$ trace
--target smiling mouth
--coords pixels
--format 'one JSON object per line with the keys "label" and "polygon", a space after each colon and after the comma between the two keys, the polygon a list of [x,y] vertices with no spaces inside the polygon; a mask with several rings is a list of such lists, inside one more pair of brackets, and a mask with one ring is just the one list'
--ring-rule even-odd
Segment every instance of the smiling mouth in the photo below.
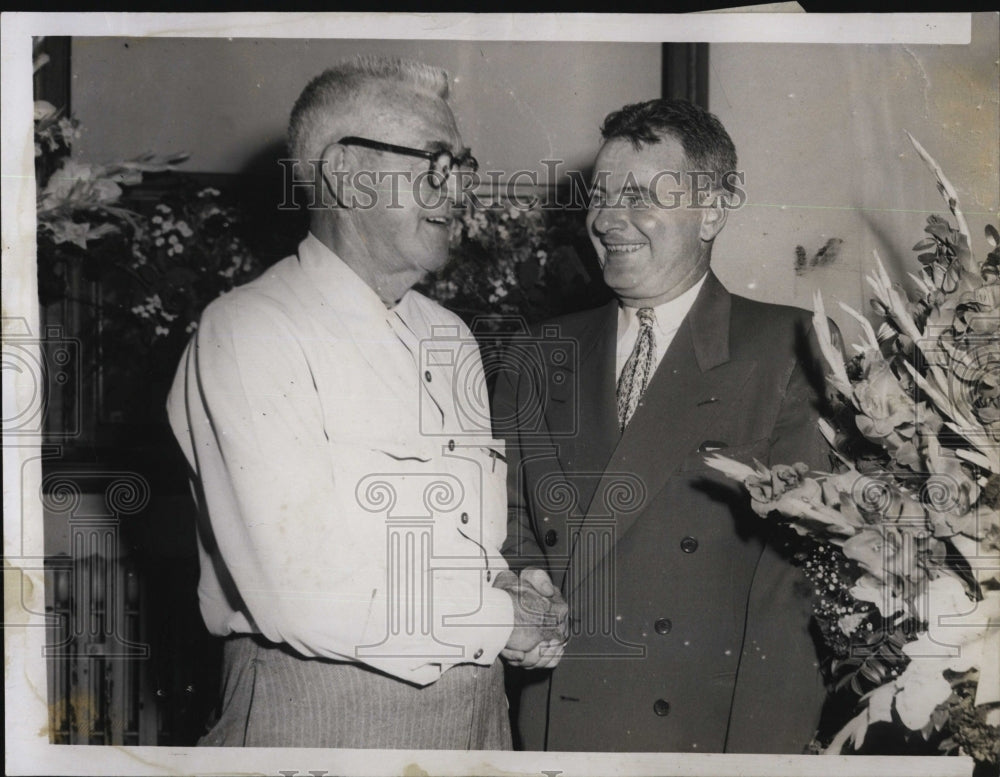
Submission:
{"label": "smiling mouth", "polygon": [[441,226],[449,226],[451,219],[444,217],[429,217],[424,220],[430,223]]}
{"label": "smiling mouth", "polygon": [[605,249],[608,254],[622,254],[633,253],[644,247],[645,243],[621,243],[617,244],[604,244]]}

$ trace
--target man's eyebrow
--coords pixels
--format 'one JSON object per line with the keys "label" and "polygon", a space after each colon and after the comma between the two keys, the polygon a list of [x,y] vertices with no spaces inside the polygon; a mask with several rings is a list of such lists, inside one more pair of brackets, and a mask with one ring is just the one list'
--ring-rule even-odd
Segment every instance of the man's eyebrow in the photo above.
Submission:
{"label": "man's eyebrow", "polygon": [[631,194],[633,193],[648,194],[652,191],[645,185],[633,181],[631,182],[626,182],[626,185],[622,187],[621,192]]}

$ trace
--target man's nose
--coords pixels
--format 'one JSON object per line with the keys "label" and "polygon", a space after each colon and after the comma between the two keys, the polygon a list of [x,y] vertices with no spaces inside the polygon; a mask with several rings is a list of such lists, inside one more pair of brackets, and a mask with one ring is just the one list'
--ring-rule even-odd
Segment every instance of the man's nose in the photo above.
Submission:
{"label": "man's nose", "polygon": [[462,190],[461,171],[457,169],[452,169],[444,184],[444,191],[449,201],[450,206],[454,208],[461,205],[463,197]]}
{"label": "man's nose", "polygon": [[594,230],[600,234],[604,234],[616,229],[622,229],[624,226],[624,213],[622,208],[606,206],[599,206],[597,209],[597,214],[593,222]]}
{"label": "man's nose", "polygon": [[452,207],[462,208],[466,206],[469,193],[475,188],[477,181],[477,175],[474,171],[460,167],[454,167],[445,183],[446,191]]}

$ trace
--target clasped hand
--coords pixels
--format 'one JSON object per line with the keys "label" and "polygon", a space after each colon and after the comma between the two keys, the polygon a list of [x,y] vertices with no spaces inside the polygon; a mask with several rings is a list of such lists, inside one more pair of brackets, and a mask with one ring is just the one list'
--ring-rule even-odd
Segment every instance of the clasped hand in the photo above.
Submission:
{"label": "clasped hand", "polygon": [[519,576],[507,569],[498,574],[494,586],[506,591],[511,596],[514,607],[514,628],[504,650],[500,653],[509,664],[525,668],[553,668],[562,657],[568,636],[568,605],[545,571],[539,568],[529,568],[522,571]]}

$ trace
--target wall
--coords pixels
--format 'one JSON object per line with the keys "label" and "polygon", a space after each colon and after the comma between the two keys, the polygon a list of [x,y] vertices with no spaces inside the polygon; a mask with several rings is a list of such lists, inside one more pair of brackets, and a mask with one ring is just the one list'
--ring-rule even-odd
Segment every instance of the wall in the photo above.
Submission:
{"label": "wall", "polygon": [[[921,237],[927,214],[949,215],[930,175],[903,133],[908,129],[936,159],[957,188],[980,260],[984,257],[983,225],[997,220],[1000,135],[998,128],[998,31],[995,15],[978,15],[974,20],[971,46],[817,45],[711,44],[710,49],[710,106],[730,131],[738,150],[749,193],[748,206],[732,215],[716,246],[715,268],[731,288],[752,297],[812,307],[812,293],[818,287],[829,300],[842,300],[860,309],[869,295],[862,276],[873,265],[872,252],[877,250],[897,280],[920,267],[910,249]],[[794,275],[795,247],[802,244],[810,258],[831,237],[844,239],[839,260],[801,276]],[[850,338],[857,331],[852,321],[835,306],[826,306]]]}
{"label": "wall", "polygon": [[[721,117],[736,142],[750,197],[746,207],[732,215],[716,246],[715,268],[730,287],[751,297],[811,307],[813,290],[821,288],[829,299],[863,307],[867,294],[863,279],[876,248],[897,279],[915,267],[910,248],[921,236],[926,214],[944,212],[933,182],[903,133],[908,129],[935,155],[957,187],[981,256],[983,225],[998,212],[998,33],[995,15],[978,15],[970,46],[789,44],[710,44],[710,108]],[[421,59],[444,67],[455,76],[453,104],[464,135],[484,166],[504,170],[541,169],[539,160],[555,155],[567,160],[568,169],[586,167],[597,147],[599,122],[610,109],[660,93],[661,48],[659,44],[406,41],[76,38],[72,49],[73,109],[85,129],[76,151],[85,159],[104,161],[147,151],[191,151],[187,170],[235,173],[261,163],[282,142],[288,111],[305,82],[329,63],[365,50]],[[812,256],[833,236],[844,241],[835,263],[799,276],[793,272],[797,244]],[[855,324],[833,303],[827,307],[851,338]]]}
{"label": "wall", "polygon": [[380,53],[417,59],[446,68],[454,77],[452,102],[463,135],[482,165],[510,172],[519,169],[542,170],[539,160],[558,155],[577,168],[591,162],[599,139],[598,126],[606,114],[627,102],[659,96],[661,87],[661,45],[600,43],[505,43],[446,41],[371,41],[266,39],[75,38],[72,45],[72,105],[85,130],[75,152],[88,161],[107,161],[151,150],[159,152],[189,151],[192,155],[186,169],[202,172],[238,172],[248,167],[263,150],[283,142],[288,113],[306,81],[332,63],[359,53]]}

